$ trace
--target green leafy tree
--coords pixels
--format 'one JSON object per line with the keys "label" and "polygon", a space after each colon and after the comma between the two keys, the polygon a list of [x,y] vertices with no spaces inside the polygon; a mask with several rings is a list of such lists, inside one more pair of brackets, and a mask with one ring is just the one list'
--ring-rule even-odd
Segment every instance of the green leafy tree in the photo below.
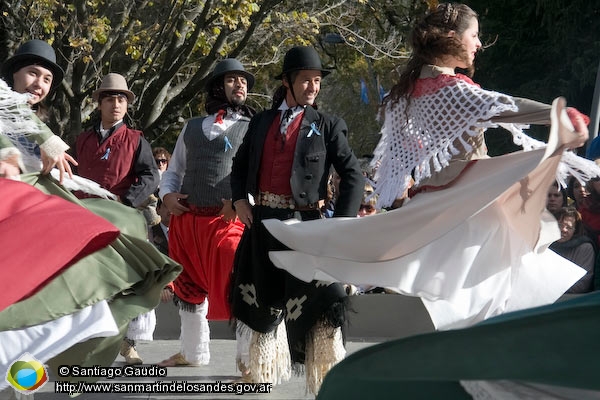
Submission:
{"label": "green leafy tree", "polygon": [[287,49],[295,44],[317,44],[326,33],[336,32],[355,50],[371,55],[395,55],[402,40],[388,40],[397,37],[393,27],[368,22],[372,17],[373,5],[364,0],[331,2],[324,1],[242,0],[69,0],[62,2],[55,0],[0,0],[2,7],[2,47],[7,50],[2,59],[12,53],[20,43],[31,38],[41,38],[51,42],[57,53],[59,64],[66,70],[66,78],[54,96],[51,127],[71,142],[93,117],[96,106],[90,95],[107,72],[118,72],[125,76],[137,98],[132,108],[132,117],[135,123],[154,144],[173,144],[177,132],[186,118],[202,113],[202,93],[207,76],[219,59],[226,57],[236,57],[251,69],[260,79],[248,101],[259,108],[269,104],[269,98],[278,83],[270,78],[278,73],[281,58]]}
{"label": "green leafy tree", "polygon": [[[132,119],[154,144],[172,146],[184,119],[203,113],[203,89],[208,73],[222,57],[237,57],[257,75],[257,83],[248,101],[255,108],[269,107],[271,95],[279,84],[273,77],[279,72],[282,55],[294,44],[313,44],[320,50],[325,65],[334,71],[324,82],[319,101],[323,109],[341,116],[349,123],[351,144],[357,155],[370,154],[378,139],[379,123],[377,119],[380,88],[390,90],[409,53],[405,41],[415,16],[438,4],[438,0],[340,0],[336,1],[246,0],[66,0],[0,0],[0,60],[6,59],[23,41],[33,38],[49,40],[57,51],[59,64],[66,70],[66,78],[54,96],[51,128],[71,142],[93,116],[96,106],[90,97],[105,73],[118,72],[125,75],[137,97],[132,109]],[[572,105],[589,114],[600,49],[600,8],[597,3],[583,0],[538,0],[531,2],[512,0],[474,0],[466,2],[480,14],[482,36],[486,43],[493,43],[478,58],[475,78],[483,87],[547,102],[560,94]],[[507,137],[492,135],[490,147],[495,154],[513,150]],[[369,103],[361,101],[361,81],[365,82]]]}

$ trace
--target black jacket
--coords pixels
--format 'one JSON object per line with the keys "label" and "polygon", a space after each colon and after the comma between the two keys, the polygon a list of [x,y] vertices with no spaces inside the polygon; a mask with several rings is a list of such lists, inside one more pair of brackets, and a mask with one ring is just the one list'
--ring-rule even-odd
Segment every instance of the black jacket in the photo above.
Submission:
{"label": "black jacket", "polygon": [[[296,146],[290,182],[294,199],[299,206],[305,206],[326,198],[329,172],[332,165],[341,178],[339,195],[336,201],[334,216],[356,216],[362,199],[365,179],[361,171],[360,166],[347,141],[347,125],[342,119],[326,115],[307,105],[304,112]],[[258,190],[259,175],[263,149],[267,133],[274,119],[279,117],[280,110],[272,109],[256,114],[252,119],[243,142],[233,160],[231,180],[233,202],[242,199],[247,199],[249,193],[256,197]],[[312,127],[316,127],[320,134],[316,133]]]}

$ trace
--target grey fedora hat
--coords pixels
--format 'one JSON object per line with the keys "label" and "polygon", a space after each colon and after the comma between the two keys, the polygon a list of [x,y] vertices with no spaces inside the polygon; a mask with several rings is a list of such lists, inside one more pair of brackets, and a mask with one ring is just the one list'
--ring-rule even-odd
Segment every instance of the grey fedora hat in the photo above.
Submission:
{"label": "grey fedora hat", "polygon": [[283,68],[281,73],[274,78],[276,79],[280,79],[289,72],[301,70],[316,70],[320,71],[323,77],[327,76],[331,71],[323,69],[320,57],[316,50],[312,47],[306,46],[297,46],[288,50],[284,57]]}
{"label": "grey fedora hat", "polygon": [[254,75],[245,70],[244,66],[241,62],[234,58],[230,58],[219,61],[210,75],[207,81],[205,86],[206,90],[209,90],[211,86],[216,79],[224,77],[224,75],[228,73],[235,72],[242,74],[246,78],[248,85],[248,91],[250,91],[254,85],[255,80]]}
{"label": "grey fedora hat", "polygon": [[129,103],[131,103],[134,101],[135,97],[134,93],[129,90],[127,83],[124,77],[117,73],[109,73],[105,75],[98,89],[95,90],[92,94],[92,98],[96,101],[98,101],[99,95],[103,92],[116,92],[125,94],[127,98]]}
{"label": "grey fedora hat", "polygon": [[12,83],[12,75],[21,68],[28,65],[39,65],[51,71],[53,75],[51,89],[53,89],[62,82],[64,75],[64,71],[56,62],[56,55],[54,49],[46,42],[38,39],[34,39],[26,42],[19,46],[14,55],[6,60],[2,66],[2,75],[8,82]]}

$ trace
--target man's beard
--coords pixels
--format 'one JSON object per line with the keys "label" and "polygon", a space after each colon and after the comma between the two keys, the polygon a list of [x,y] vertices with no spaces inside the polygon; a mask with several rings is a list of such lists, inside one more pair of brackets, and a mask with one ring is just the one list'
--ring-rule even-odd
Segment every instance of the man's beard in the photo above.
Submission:
{"label": "man's beard", "polygon": [[244,105],[245,101],[245,98],[236,97],[232,99],[231,102],[232,105],[238,107]]}

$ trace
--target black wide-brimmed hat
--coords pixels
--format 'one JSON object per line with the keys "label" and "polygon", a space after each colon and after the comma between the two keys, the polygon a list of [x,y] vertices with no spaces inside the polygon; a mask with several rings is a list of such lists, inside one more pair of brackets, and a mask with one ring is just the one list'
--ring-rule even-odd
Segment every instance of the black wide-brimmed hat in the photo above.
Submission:
{"label": "black wide-brimmed hat", "polygon": [[35,39],[23,43],[17,50],[14,55],[5,61],[2,66],[2,75],[9,83],[13,80],[12,75],[18,70],[28,65],[39,65],[51,71],[53,75],[51,89],[53,89],[62,82],[64,75],[64,71],[56,62],[56,55],[54,49],[45,41]]}
{"label": "black wide-brimmed hat", "polygon": [[301,70],[319,70],[324,78],[331,72],[322,68],[322,64],[319,56],[317,52],[313,47],[305,46],[298,46],[290,49],[284,56],[283,69],[281,73],[274,78],[276,79],[280,79],[289,72]]}
{"label": "black wide-brimmed hat", "polygon": [[248,91],[250,91],[254,85],[255,80],[254,75],[246,71],[244,67],[241,62],[233,58],[229,58],[219,61],[210,75],[206,83],[205,88],[208,91],[213,83],[216,79],[224,77],[225,74],[235,72],[242,74],[247,80]]}

